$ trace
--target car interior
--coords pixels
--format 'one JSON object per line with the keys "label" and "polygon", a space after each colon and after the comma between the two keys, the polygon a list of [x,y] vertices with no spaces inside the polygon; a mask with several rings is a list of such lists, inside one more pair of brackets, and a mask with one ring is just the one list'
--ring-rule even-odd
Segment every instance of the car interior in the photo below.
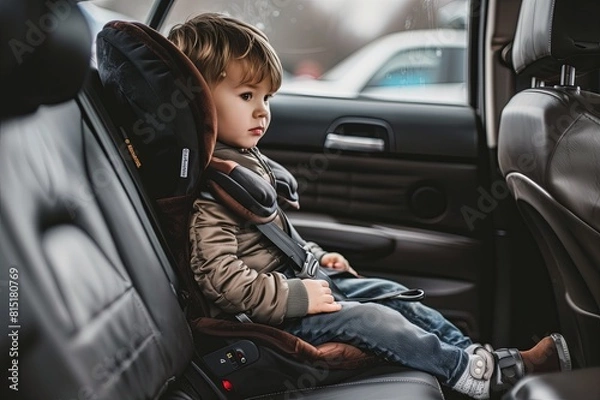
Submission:
{"label": "car interior", "polygon": [[[176,1],[155,1],[147,22],[110,21],[96,37],[78,2],[67,0],[1,0],[0,15],[0,254],[6,335],[1,338],[3,374],[2,399],[396,399],[417,400],[466,398],[441,386],[433,375],[391,364],[347,344],[329,343],[316,347],[277,328],[257,323],[209,318],[203,315],[202,298],[188,268],[185,217],[214,147],[216,132],[211,100],[200,72],[161,32],[160,25]],[[600,29],[594,21],[600,7],[594,0],[470,1],[469,104],[465,106],[340,99],[288,94],[273,99],[273,122],[260,150],[296,175],[303,208],[288,215],[302,236],[346,255],[356,269],[426,290],[425,303],[437,308],[471,338],[497,346],[529,347],[547,332],[560,331],[568,342],[574,364],[573,372],[528,375],[502,396],[502,400],[600,399],[600,254],[593,241],[600,239],[598,218],[600,125]],[[177,145],[190,149],[191,180],[179,180],[166,192],[157,192],[152,184],[160,174],[181,174],[160,168],[179,156],[165,153],[154,159],[134,150],[138,144],[166,145],[164,140],[185,130],[194,141]],[[148,114],[158,116],[161,127],[145,137],[135,129],[149,124]]]}

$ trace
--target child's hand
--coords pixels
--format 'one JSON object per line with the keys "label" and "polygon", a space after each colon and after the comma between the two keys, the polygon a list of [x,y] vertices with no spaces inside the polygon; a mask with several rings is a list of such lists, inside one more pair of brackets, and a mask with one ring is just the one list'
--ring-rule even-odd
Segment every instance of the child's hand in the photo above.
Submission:
{"label": "child's hand", "polygon": [[332,292],[327,281],[323,280],[316,280],[306,279],[302,281],[307,291],[309,304],[307,314],[316,314],[326,312],[333,312],[341,310],[341,304],[337,303],[332,295]]}
{"label": "child's hand", "polygon": [[320,261],[321,266],[329,268],[348,272],[358,277],[358,273],[350,266],[348,261],[340,254],[336,252],[331,252],[323,255]]}

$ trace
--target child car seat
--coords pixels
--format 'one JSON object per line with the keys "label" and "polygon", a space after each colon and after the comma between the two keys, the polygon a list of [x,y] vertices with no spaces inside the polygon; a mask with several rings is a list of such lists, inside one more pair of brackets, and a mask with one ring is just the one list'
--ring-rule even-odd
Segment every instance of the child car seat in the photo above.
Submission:
{"label": "child car seat", "polygon": [[[189,59],[159,33],[143,24],[133,22],[111,21],[99,34],[97,40],[98,72],[107,97],[113,103],[112,112],[119,126],[121,143],[128,143],[130,158],[136,166],[150,165],[149,170],[153,171],[164,165],[164,159],[153,159],[152,154],[160,150],[160,146],[171,146],[170,153],[177,155],[184,153],[185,143],[200,144],[200,148],[191,148],[190,153],[200,157],[199,171],[188,170],[188,176],[199,177],[208,161],[214,145],[215,137],[213,104],[203,79]],[[329,343],[315,347],[290,334],[270,326],[259,324],[244,324],[236,321],[208,318],[203,315],[204,307],[195,303],[189,316],[195,334],[203,343],[216,342],[210,350],[221,345],[226,349],[233,340],[248,339],[255,341],[268,356],[250,374],[247,370],[227,375],[229,379],[253,392],[261,392],[261,379],[257,379],[257,370],[272,382],[274,375],[281,374],[281,384],[309,372],[319,376],[318,368],[325,366],[329,371],[322,383],[329,383],[363,372],[360,368],[382,362],[375,357],[352,346],[340,343]],[[202,296],[189,268],[187,249],[182,248],[181,243],[189,243],[187,225],[168,221],[187,221],[191,212],[190,208],[175,208],[175,215],[160,211],[162,229],[168,232],[170,248],[177,255],[179,272],[190,299],[203,303]],[[153,173],[140,174],[143,189],[148,188],[153,201],[166,202],[173,193],[158,186]],[[160,126],[160,134],[151,135],[150,129],[140,136],[141,128],[149,115],[160,117],[162,111],[163,117],[153,123]],[[160,179],[170,180],[178,179],[182,158],[173,156],[168,168],[173,174]],[[191,189],[185,194],[192,197],[200,195],[196,184],[183,185]],[[184,86],[190,95],[185,101],[174,101]],[[199,120],[189,117],[199,110],[204,117]],[[187,136],[200,136],[190,140]],[[168,108],[173,114],[165,113]]]}

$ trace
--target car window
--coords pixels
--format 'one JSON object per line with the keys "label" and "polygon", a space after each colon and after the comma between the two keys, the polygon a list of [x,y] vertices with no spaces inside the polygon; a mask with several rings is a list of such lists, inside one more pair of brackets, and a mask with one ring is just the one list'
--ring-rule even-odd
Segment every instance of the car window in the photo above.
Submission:
{"label": "car window", "polygon": [[154,0],[129,0],[125,1],[121,0],[91,0],[88,2],[98,7],[111,10],[119,14],[126,16],[129,20],[143,21],[147,20]]}
{"label": "car window", "polygon": [[375,2],[360,0],[177,0],[173,5],[161,29],[165,35],[172,26],[202,12],[221,12],[251,23],[266,33],[281,59],[284,69],[284,81],[280,92],[294,95],[342,98],[364,98],[394,101],[445,103],[467,105],[466,76],[468,0],[379,0]]}
{"label": "car window", "polygon": [[96,36],[102,29],[106,23],[113,20],[132,21],[145,22],[152,6],[154,0],[130,0],[126,1],[108,0],[91,0],[89,1],[81,1],[77,3],[88,23],[93,39],[91,54],[91,65],[95,68],[97,62],[96,55]]}

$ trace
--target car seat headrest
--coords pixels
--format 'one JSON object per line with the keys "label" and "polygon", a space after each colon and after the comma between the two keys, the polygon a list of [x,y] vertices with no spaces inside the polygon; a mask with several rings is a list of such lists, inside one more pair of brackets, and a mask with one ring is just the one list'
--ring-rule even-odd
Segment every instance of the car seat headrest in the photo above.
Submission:
{"label": "car seat headrest", "polygon": [[596,0],[531,0],[522,2],[518,23],[512,48],[512,60],[515,73],[526,73],[541,79],[548,79],[558,76],[562,65],[568,65],[574,67],[577,72],[587,72],[600,67],[600,25],[597,21],[600,10],[600,2]]}
{"label": "car seat headrest", "polygon": [[81,88],[90,65],[91,35],[87,24],[75,1],[67,0],[3,0],[0,5],[0,116],[4,117],[32,112],[40,105],[60,103],[74,97]]}
{"label": "car seat headrest", "polygon": [[198,186],[201,173],[207,166],[215,146],[216,136],[216,114],[208,86],[194,64],[173,43],[156,31],[140,23],[119,21],[107,23],[97,38],[98,73],[106,91],[115,97],[113,110],[117,115],[118,123],[133,146],[138,167],[145,186],[151,197],[156,199],[183,196],[194,196]]}

